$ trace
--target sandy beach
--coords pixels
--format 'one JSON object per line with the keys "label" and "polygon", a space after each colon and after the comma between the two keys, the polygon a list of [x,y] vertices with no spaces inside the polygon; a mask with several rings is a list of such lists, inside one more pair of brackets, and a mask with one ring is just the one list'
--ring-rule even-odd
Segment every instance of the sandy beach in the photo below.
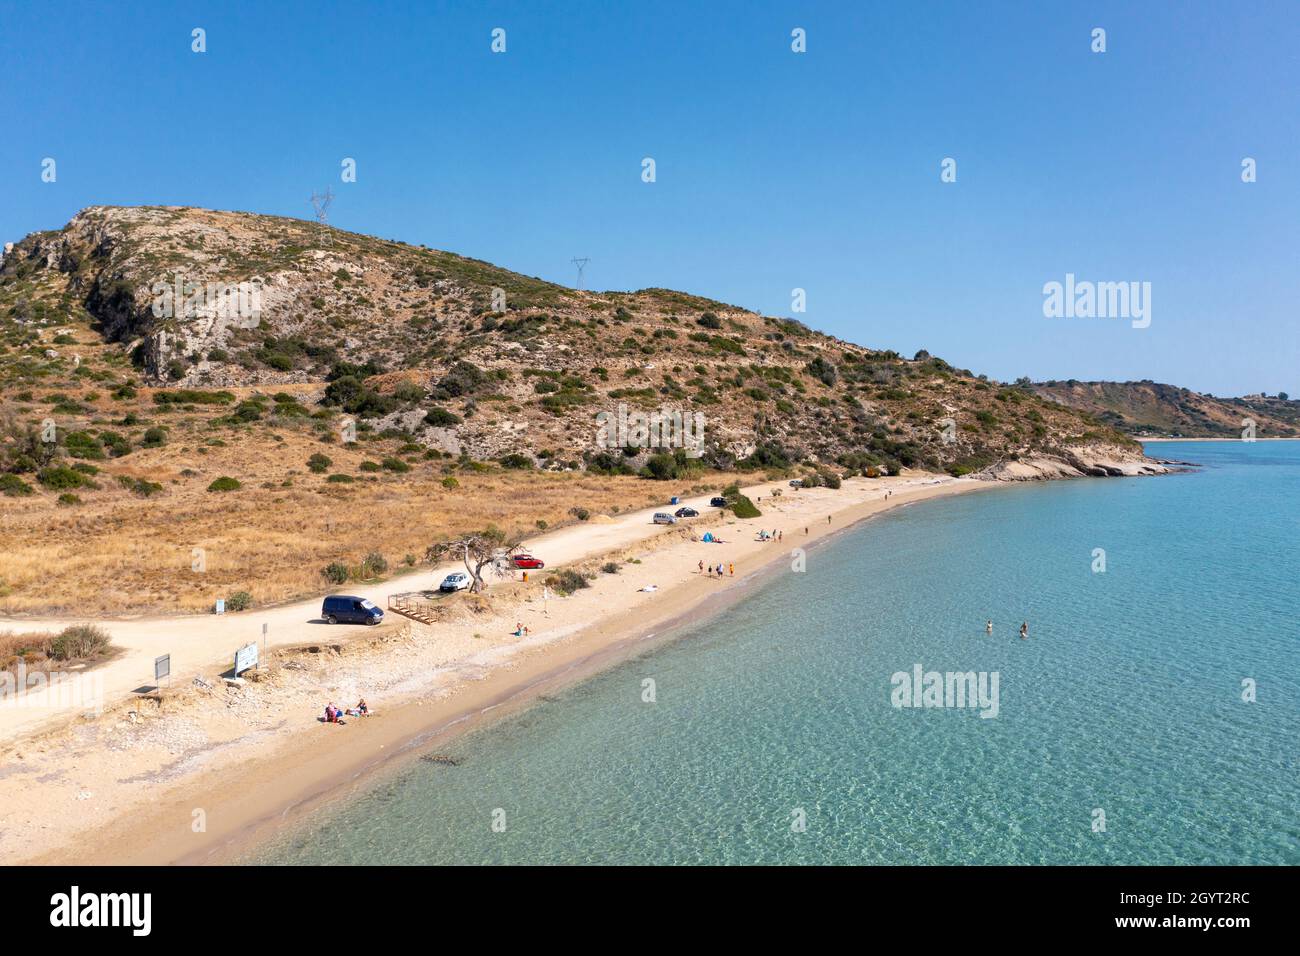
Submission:
{"label": "sandy beach", "polygon": [[[526,546],[553,566],[596,572],[589,588],[543,602],[541,580],[492,580],[483,598],[460,596],[445,602],[445,620],[426,626],[391,613],[379,628],[313,625],[320,608],[316,600],[249,615],[112,622],[107,625],[127,653],[103,667],[109,703],[97,718],[51,709],[6,706],[0,767],[0,861],[7,863],[196,863],[229,861],[248,851],[269,833],[341,794],[380,766],[428,752],[449,736],[509,712],[672,636],[672,628],[742,594],[764,567],[777,574],[792,552],[886,509],[998,484],[914,473],[880,480],[848,479],[841,489],[774,490],[774,481],[745,489],[764,514],[746,521],[708,507],[707,497],[686,501],[702,514],[671,528],[651,524],[652,509],[593,520],[531,539]],[[269,623],[263,665],[243,687],[228,687],[221,678],[234,648],[265,621]],[[157,699],[130,693],[149,675],[138,666],[161,644],[173,646],[173,685]],[[389,593],[436,585],[452,564],[358,591],[383,606]],[[327,700],[349,706],[365,696],[377,715],[336,726],[318,721]],[[698,563],[734,565],[735,573],[720,580],[698,573]],[[783,531],[781,542],[758,541],[759,529]],[[511,635],[520,621],[530,629],[525,639]],[[725,543],[696,541],[708,530]],[[610,560],[620,565],[618,573],[600,572]]]}

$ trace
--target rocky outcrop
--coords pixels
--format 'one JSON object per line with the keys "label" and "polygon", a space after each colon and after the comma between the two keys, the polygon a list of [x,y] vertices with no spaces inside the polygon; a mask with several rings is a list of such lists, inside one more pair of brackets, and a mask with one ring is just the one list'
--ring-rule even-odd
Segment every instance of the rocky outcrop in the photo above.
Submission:
{"label": "rocky outcrop", "polygon": [[1100,444],[1082,446],[1056,452],[1027,455],[998,462],[978,473],[976,477],[986,480],[1009,481],[1049,480],[1084,477],[1125,477],[1164,474],[1172,470],[1167,465],[1126,447]]}

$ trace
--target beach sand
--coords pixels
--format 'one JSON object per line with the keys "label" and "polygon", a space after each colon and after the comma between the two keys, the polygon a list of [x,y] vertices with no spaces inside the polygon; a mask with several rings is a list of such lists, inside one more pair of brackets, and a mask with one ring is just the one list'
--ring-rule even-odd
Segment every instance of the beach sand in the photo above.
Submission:
{"label": "beach sand", "polygon": [[[745,489],[764,514],[746,521],[708,507],[707,498],[685,500],[702,514],[671,528],[651,524],[652,509],[584,523],[529,540],[528,548],[554,566],[595,571],[590,588],[542,602],[542,574],[531,572],[529,582],[490,580],[484,599],[461,596],[445,602],[445,621],[426,626],[392,614],[378,629],[307,624],[320,610],[315,601],[242,616],[243,634],[269,618],[274,636],[256,680],[232,689],[220,680],[225,653],[244,641],[228,617],[116,622],[113,636],[133,653],[112,663],[114,703],[95,719],[53,711],[34,716],[6,707],[0,757],[0,863],[141,864],[227,862],[259,845],[269,833],[364,785],[368,773],[429,752],[449,736],[509,713],[670,637],[673,626],[712,612],[753,585],[759,572],[780,573],[792,552],[889,508],[999,484],[912,473],[888,479],[847,479],[841,489],[789,489],[771,481]],[[139,664],[162,639],[179,645],[176,634],[185,633],[183,664],[173,661],[173,685],[157,702],[121,691],[142,681]],[[357,591],[384,607],[386,594],[435,584],[445,572],[440,568]],[[364,696],[377,715],[331,726],[318,720],[327,700],[350,707]],[[720,580],[698,574],[698,562],[734,564],[736,574]],[[759,529],[784,531],[780,543],[755,540]],[[707,531],[725,539],[724,545],[689,540]],[[531,629],[526,639],[511,636],[517,621]],[[600,572],[606,560],[621,564],[618,574]]]}

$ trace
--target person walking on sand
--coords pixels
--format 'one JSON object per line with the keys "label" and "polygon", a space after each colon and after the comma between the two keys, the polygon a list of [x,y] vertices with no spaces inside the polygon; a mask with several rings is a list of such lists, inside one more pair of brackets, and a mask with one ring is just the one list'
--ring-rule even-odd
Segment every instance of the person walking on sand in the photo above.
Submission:
{"label": "person walking on sand", "polygon": [[780,532],[779,539],[781,541],[783,541],[783,532],[784,531]]}
{"label": "person walking on sand", "polygon": [[701,559],[698,564],[700,574],[704,574],[705,569],[704,564]]}
{"label": "person walking on sand", "polygon": [[830,515],[828,515],[827,518],[827,523],[830,524],[832,519]]}
{"label": "person walking on sand", "polygon": [[729,576],[734,576],[734,563],[728,563]]}
{"label": "person walking on sand", "polygon": [[1027,621],[1022,623],[1020,630],[1020,637],[1022,640],[1027,639],[1028,627]]}

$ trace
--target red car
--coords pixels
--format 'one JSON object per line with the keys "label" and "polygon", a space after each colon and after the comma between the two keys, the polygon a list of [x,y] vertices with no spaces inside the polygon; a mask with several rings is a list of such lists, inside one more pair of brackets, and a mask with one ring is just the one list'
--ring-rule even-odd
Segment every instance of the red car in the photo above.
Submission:
{"label": "red car", "polygon": [[516,568],[528,570],[535,569],[543,569],[545,566],[544,562],[528,554],[516,554],[512,556],[512,562]]}

